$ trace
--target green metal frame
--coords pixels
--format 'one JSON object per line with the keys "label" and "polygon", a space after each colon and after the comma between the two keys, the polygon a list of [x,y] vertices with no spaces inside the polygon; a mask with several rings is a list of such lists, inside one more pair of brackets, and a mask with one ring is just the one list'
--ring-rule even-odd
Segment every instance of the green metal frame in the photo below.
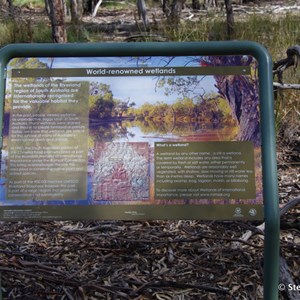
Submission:
{"label": "green metal frame", "polygon": [[[129,56],[147,56],[212,55],[242,55],[246,54],[254,56],[258,60],[259,76],[261,124],[262,148],[263,181],[265,231],[264,262],[264,300],[278,300],[279,254],[279,212],[275,137],[272,73],[272,61],[266,49],[258,43],[250,42],[229,41],[231,42],[197,42],[175,43],[140,43],[112,44],[108,43],[82,44],[17,44],[6,46],[0,50],[0,124],[3,124],[3,115],[5,84],[5,68],[9,60],[15,57],[58,57]],[[0,145],[2,148],[2,137],[0,137]]]}

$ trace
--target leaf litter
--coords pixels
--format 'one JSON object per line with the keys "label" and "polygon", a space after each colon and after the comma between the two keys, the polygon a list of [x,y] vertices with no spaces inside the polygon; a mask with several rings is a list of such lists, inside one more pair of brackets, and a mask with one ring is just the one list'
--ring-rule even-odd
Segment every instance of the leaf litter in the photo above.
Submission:
{"label": "leaf litter", "polygon": [[132,222],[126,221],[60,222],[2,222],[1,229],[0,271],[2,278],[3,299],[164,299],[242,299],[240,295],[245,294],[248,299],[256,299],[262,285],[262,273],[261,262],[263,249],[254,235],[251,241],[237,249],[232,249],[230,239],[234,237],[239,237],[248,225],[237,222],[228,222],[170,221]]}

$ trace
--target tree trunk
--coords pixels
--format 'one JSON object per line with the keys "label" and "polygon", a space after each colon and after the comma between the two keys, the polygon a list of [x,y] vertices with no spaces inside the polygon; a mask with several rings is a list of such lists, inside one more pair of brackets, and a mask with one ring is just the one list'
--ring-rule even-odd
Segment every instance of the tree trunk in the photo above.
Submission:
{"label": "tree trunk", "polygon": [[204,7],[207,9],[215,7],[218,7],[218,0],[204,0]]}
{"label": "tree trunk", "polygon": [[95,10],[95,4],[94,2],[96,1],[92,0],[84,0],[83,3],[83,9],[84,13],[93,13]]}
{"label": "tree trunk", "polygon": [[81,0],[72,0],[70,1],[71,15],[71,22],[73,26],[80,26],[83,14],[83,1]]}
{"label": "tree trunk", "polygon": [[200,10],[200,0],[192,0],[192,8],[195,10]]}
{"label": "tree trunk", "polygon": [[44,0],[45,4],[45,10],[49,18],[50,18],[50,9],[49,0]]}
{"label": "tree trunk", "polygon": [[185,0],[173,0],[171,6],[171,20],[176,21],[174,22],[179,22],[180,17],[182,9],[183,9],[184,4]]}
{"label": "tree trunk", "polygon": [[228,39],[232,39],[234,34],[234,18],[233,13],[232,0],[225,0],[226,11],[227,21],[227,29]]}
{"label": "tree trunk", "polygon": [[[260,146],[260,122],[258,106],[259,108],[258,86],[257,79],[253,79],[247,76],[237,75],[232,75],[230,76],[215,76],[216,84],[220,94],[227,100],[231,108],[233,116],[239,124],[240,130],[238,137],[238,140],[243,141],[252,141],[255,146]],[[228,57],[211,57],[211,65],[215,66],[222,65],[243,65],[241,61],[236,61],[240,58],[236,56]],[[248,64],[250,64],[249,60]]]}
{"label": "tree trunk", "polygon": [[186,0],[163,0],[163,11],[165,14],[169,22],[177,26],[179,22],[182,9]]}
{"label": "tree trunk", "polygon": [[257,108],[259,103],[258,94],[256,94],[256,91],[251,91],[252,85],[247,78],[242,76],[236,75],[230,78],[226,78],[224,82],[218,84],[224,93],[240,126],[240,132],[238,136],[238,140],[245,141],[252,141],[255,146],[259,146],[260,142],[259,117],[258,109]]}
{"label": "tree trunk", "polygon": [[49,0],[50,18],[52,30],[52,38],[54,43],[66,43],[67,41],[67,37],[65,25],[64,11],[64,7],[63,0]]}
{"label": "tree trunk", "polygon": [[137,5],[139,18],[143,20],[143,23],[146,29],[149,28],[149,20],[147,16],[147,12],[146,5],[144,0],[137,0]]}

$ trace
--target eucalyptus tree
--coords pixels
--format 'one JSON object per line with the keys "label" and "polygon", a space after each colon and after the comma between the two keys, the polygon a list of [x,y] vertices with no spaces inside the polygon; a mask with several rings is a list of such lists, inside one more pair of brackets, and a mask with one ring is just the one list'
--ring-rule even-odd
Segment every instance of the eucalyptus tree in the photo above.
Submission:
{"label": "eucalyptus tree", "polygon": [[67,41],[67,35],[66,31],[65,22],[64,4],[63,0],[48,0],[49,10],[49,16],[51,24],[52,32],[52,38],[53,42],[58,43],[66,43]]}

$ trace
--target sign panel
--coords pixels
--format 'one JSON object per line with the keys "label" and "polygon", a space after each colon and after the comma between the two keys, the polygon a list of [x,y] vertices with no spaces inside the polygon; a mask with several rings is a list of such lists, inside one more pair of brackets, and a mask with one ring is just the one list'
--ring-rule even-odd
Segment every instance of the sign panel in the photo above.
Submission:
{"label": "sign panel", "polygon": [[[261,130],[259,59],[246,51],[239,53],[203,53],[200,46],[197,52],[179,51],[176,56],[172,53],[152,56],[136,49],[123,56],[106,54],[92,55],[85,51],[85,55],[69,56],[62,50],[55,56],[32,55],[29,50],[25,56],[10,56],[5,66],[3,136],[0,187],[1,219],[183,219],[263,219],[262,135]],[[110,45],[113,50],[120,45]]]}

